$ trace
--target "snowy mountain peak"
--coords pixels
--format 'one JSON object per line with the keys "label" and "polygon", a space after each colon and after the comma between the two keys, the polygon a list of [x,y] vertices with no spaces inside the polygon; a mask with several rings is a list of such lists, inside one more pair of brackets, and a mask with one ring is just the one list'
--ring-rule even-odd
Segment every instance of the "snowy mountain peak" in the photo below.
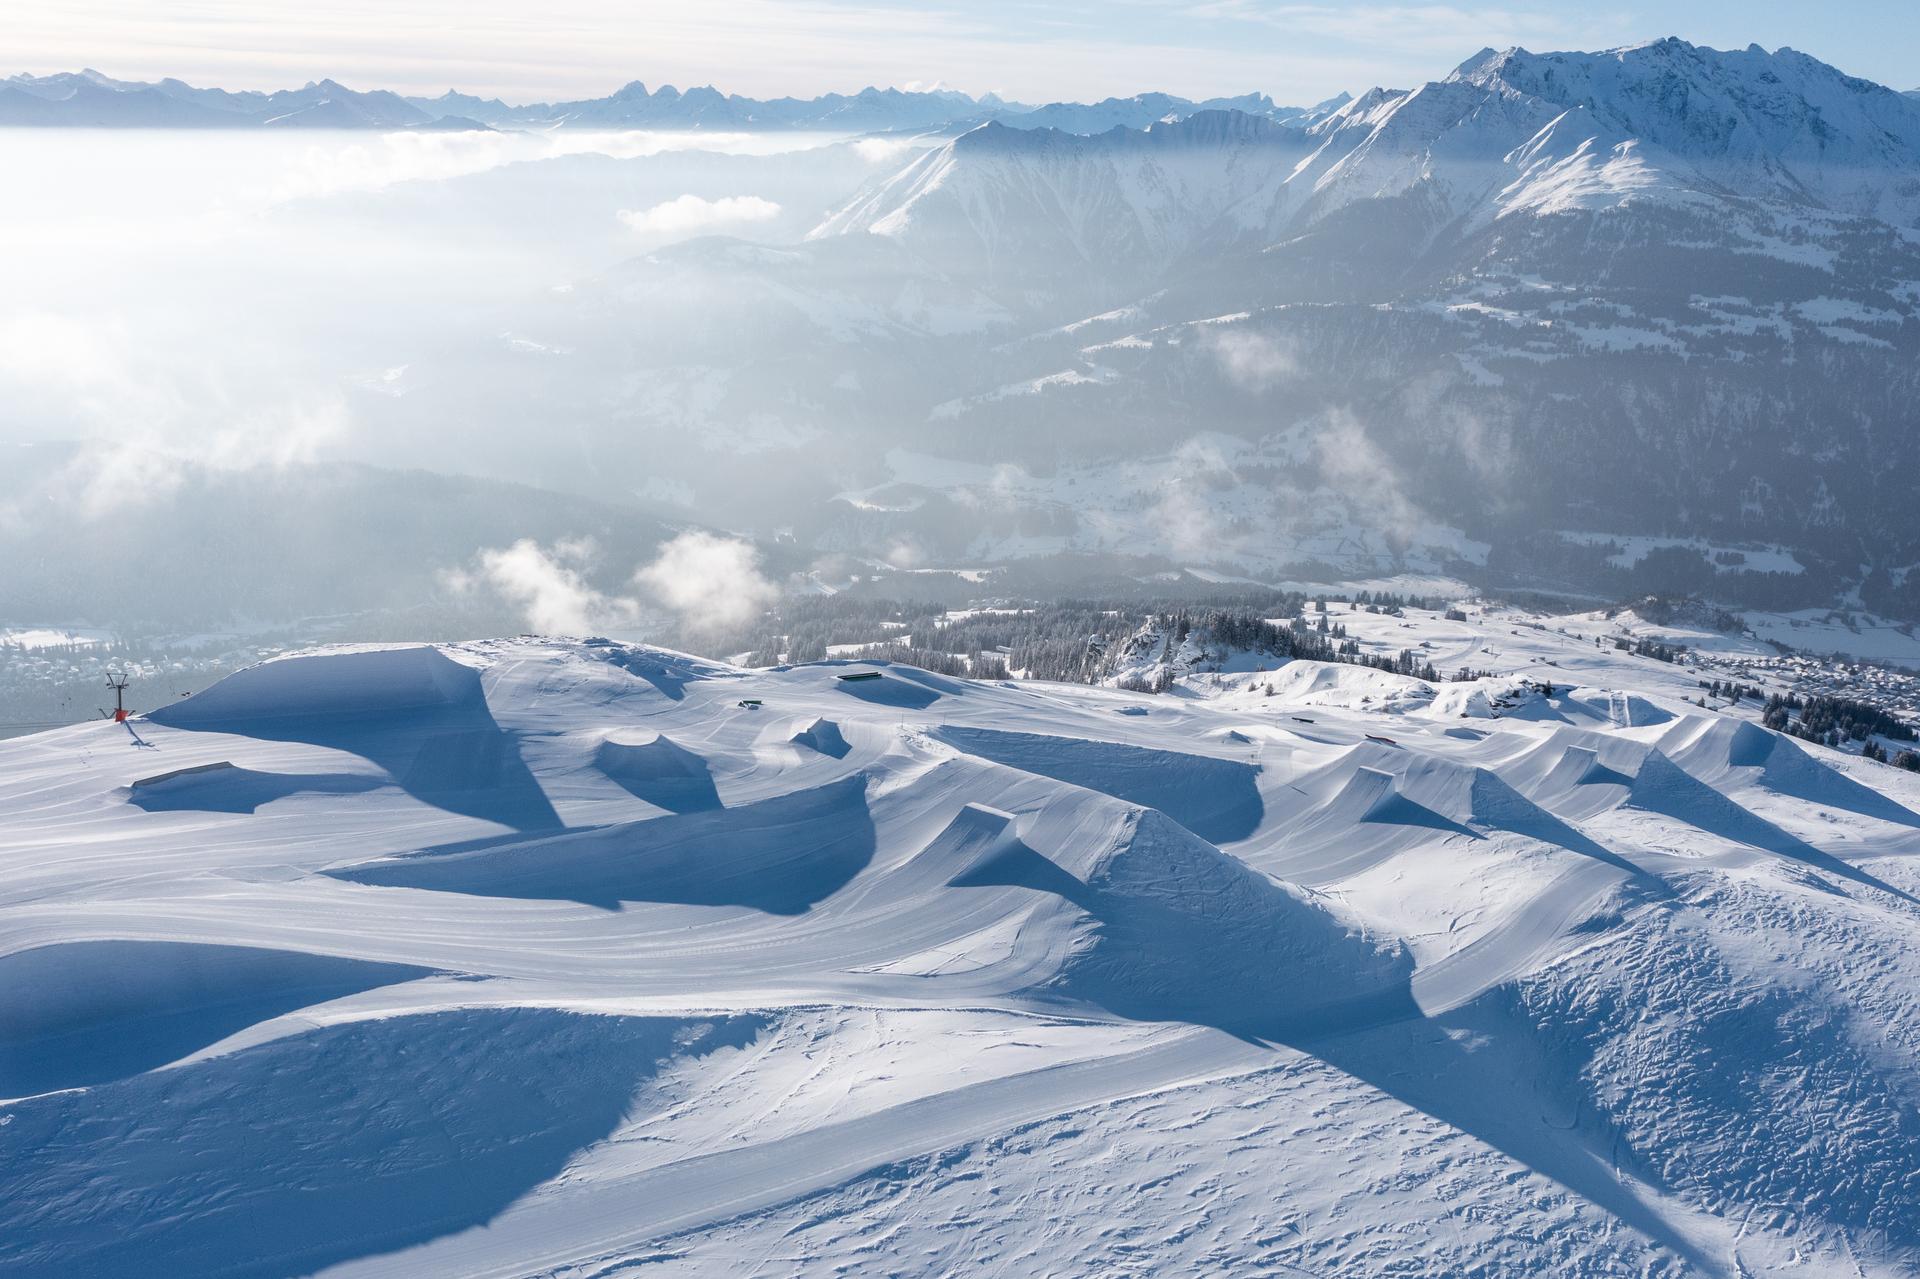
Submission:
{"label": "snowy mountain peak", "polygon": [[1789,47],[1770,54],[1756,45],[1740,51],[1720,51],[1669,38],[1603,52],[1534,54],[1517,48],[1472,58],[1448,78],[1492,89],[1507,89],[1564,106],[1586,108],[1608,124],[1684,155],[1745,157],[1851,153],[1864,160],[1906,159],[1920,142],[1920,113],[1887,88],[1849,75]]}
{"label": "snowy mountain peak", "polygon": [[1915,215],[1904,175],[1920,164],[1920,106],[1883,86],[1859,79],[1792,49],[1720,51],[1669,38],[1602,52],[1534,54],[1518,48],[1475,55],[1449,77],[1449,81],[1585,112],[1598,132],[1615,139],[1636,138],[1708,178],[1748,194],[1770,194],[1908,223]]}
{"label": "snowy mountain peak", "polygon": [[1318,119],[1342,109],[1353,100],[1353,95],[1342,92],[1308,108],[1304,114],[1307,119]]}
{"label": "snowy mountain peak", "polygon": [[900,172],[877,183],[814,230],[812,239],[864,232],[894,237],[926,254],[960,253],[968,260],[1002,264],[1014,276],[1033,270],[1084,274],[1085,264],[1149,274],[1209,236],[1245,234],[1229,213],[1267,187],[1311,148],[1306,132],[1268,118],[1235,111],[1208,110],[1134,130],[1118,126],[1091,137],[1054,129],[1022,129],[993,120],[916,159]]}
{"label": "snowy mountain peak", "polygon": [[[1030,270],[1059,270],[1065,262],[1126,262],[1150,274],[1201,241],[1273,243],[1358,203],[1400,200],[1405,235],[1417,241],[1449,225],[1480,227],[1514,214],[1547,215],[1649,202],[1688,205],[1735,195],[1912,225],[1920,221],[1920,205],[1909,176],[1920,164],[1920,105],[1791,50],[1722,52],[1666,39],[1599,53],[1535,54],[1523,49],[1483,50],[1445,78],[1409,91],[1375,88],[1302,125],[1237,110],[1200,110],[1090,135],[990,120],[872,188],[817,229],[816,236],[867,230]],[[1142,94],[1133,105],[1158,110],[1158,96]]]}
{"label": "snowy mountain peak", "polygon": [[1408,97],[1409,91],[1375,86],[1367,90],[1357,97],[1348,97],[1337,107],[1330,111],[1315,124],[1314,131],[1323,135],[1348,124],[1364,121],[1377,124],[1383,113]]}

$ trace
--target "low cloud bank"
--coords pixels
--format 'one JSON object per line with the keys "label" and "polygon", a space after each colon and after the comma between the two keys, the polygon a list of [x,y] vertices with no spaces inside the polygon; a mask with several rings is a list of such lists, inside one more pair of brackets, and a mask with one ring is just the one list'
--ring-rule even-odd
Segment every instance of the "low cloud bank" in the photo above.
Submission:
{"label": "low cloud bank", "polygon": [[731,196],[710,200],[690,193],[642,210],[621,210],[617,215],[621,222],[636,232],[653,235],[681,235],[722,227],[768,221],[780,215],[781,207],[778,203],[756,196]]}
{"label": "low cloud bank", "polygon": [[664,545],[658,557],[635,574],[634,581],[688,625],[699,630],[739,625],[751,620],[773,601],[778,588],[759,571],[759,552],[748,542],[696,531],[684,533]]}
{"label": "low cloud bank", "polygon": [[779,588],[761,572],[759,552],[749,541],[693,530],[663,543],[654,559],[636,569],[629,579],[632,592],[602,590],[592,584],[589,576],[599,553],[591,539],[563,540],[546,547],[530,538],[479,552],[472,567],[448,571],[444,579],[457,594],[486,590],[515,608],[532,631],[548,634],[584,634],[634,630],[667,613],[689,630],[710,630],[746,624],[771,604]]}
{"label": "low cloud bank", "polygon": [[1243,390],[1255,393],[1264,392],[1279,383],[1293,378],[1298,372],[1298,363],[1292,344],[1283,338],[1255,331],[1226,329],[1212,334],[1209,344],[1227,379]]}

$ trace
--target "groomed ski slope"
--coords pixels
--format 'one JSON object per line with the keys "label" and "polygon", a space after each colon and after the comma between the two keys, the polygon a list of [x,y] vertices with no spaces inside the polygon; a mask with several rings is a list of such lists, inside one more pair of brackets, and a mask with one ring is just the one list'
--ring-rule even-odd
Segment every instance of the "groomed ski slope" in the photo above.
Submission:
{"label": "groomed ski slope", "polygon": [[[870,662],[745,671],[640,646],[543,640],[318,652],[272,661],[123,727],[102,722],[0,744],[0,1097],[0,1274],[624,1277],[628,1275],[1912,1275],[1920,1258],[1920,780],[1684,703],[1676,670],[1530,629],[1528,663],[1559,662],[1552,696],[1522,695],[1511,679],[1436,686],[1348,666],[1189,677],[1163,697],[1060,685],[972,683]],[[1446,624],[1483,654],[1507,641],[1507,619]]]}

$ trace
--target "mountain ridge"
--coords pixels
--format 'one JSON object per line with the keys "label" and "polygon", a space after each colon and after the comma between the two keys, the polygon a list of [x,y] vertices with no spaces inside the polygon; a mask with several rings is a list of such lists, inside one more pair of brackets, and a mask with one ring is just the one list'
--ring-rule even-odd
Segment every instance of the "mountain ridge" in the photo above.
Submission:
{"label": "mountain ridge", "polygon": [[564,128],[722,128],[740,130],[828,129],[858,131],[963,127],[996,118],[1025,127],[1055,127],[1077,132],[1133,127],[1228,107],[1295,124],[1318,119],[1344,101],[1345,94],[1310,107],[1283,107],[1261,92],[1199,101],[1164,93],[1146,93],[1087,104],[1060,101],[1033,108],[989,93],[976,97],[953,90],[918,91],[869,86],[851,94],[832,92],[810,98],[753,99],[702,85],[682,90],[668,83],[652,90],[637,79],[602,97],[516,104],[450,89],[437,96],[401,95],[385,89],[353,90],[326,78],[297,89],[266,92],[197,87],[171,77],[153,83],[117,79],[91,69],[38,76],[21,73],[0,80],[0,128],[69,126],[219,128],[308,125],[338,128],[422,128],[439,121],[474,121],[491,127]]}
{"label": "mountain ridge", "polygon": [[1212,126],[1210,141],[1287,142],[1310,154],[1293,166],[1292,146],[1236,160],[1237,169],[1264,163],[1274,171],[1244,189],[1262,185],[1263,204],[1235,195],[1236,225],[1275,240],[1347,205],[1427,188],[1447,215],[1492,220],[1521,208],[1552,211],[1637,199],[1693,200],[1701,194],[1759,196],[1920,226],[1920,198],[1906,175],[1920,166],[1920,103],[1790,50],[1719,52],[1669,39],[1597,54],[1534,55],[1517,48],[1476,54],[1447,77],[1407,91],[1376,88],[1302,125],[1276,124],[1229,109],[1199,112],[1180,121],[1045,141],[1048,132],[997,120],[962,134],[921,162],[932,180],[902,189],[894,179],[895,206],[866,205],[828,218],[816,235],[864,228],[895,235],[912,220],[909,209],[937,191],[976,207],[1023,200],[1040,217],[1042,204],[1081,197],[1111,205],[1129,201],[1119,174],[1089,173],[1093,186],[1070,192],[1031,172],[985,175],[1003,190],[966,193],[960,161],[989,154],[1052,161],[1067,155],[1105,161],[1154,143],[1200,142],[1196,121]]}

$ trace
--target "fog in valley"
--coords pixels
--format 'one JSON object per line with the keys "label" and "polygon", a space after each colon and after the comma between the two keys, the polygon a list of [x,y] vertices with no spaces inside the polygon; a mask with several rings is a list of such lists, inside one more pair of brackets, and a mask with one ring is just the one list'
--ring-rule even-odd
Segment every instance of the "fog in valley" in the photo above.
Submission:
{"label": "fog in valley", "polygon": [[[602,101],[523,109],[477,99],[384,99],[398,112],[473,110],[424,128],[0,128],[15,195],[0,212],[0,548],[8,559],[0,631],[107,634],[172,655],[233,643],[235,658],[310,640],[450,638],[524,629],[654,639],[718,656],[783,652],[780,603],[813,596],[971,603],[1365,586],[1405,593],[1479,588],[1591,606],[1655,593],[1780,614],[1843,610],[1850,629],[1920,617],[1913,432],[1889,430],[1915,403],[1920,214],[1892,156],[1920,146],[1920,104],[1795,54],[1720,54],[1671,41],[1636,51],[1600,106],[1566,106],[1591,90],[1541,72],[1536,55],[1482,54],[1428,85],[1291,108],[1259,94],[1202,104],[1163,96],[1030,108],[936,92],[764,104],[632,87]],[[1727,139],[1702,141],[1651,87],[1679,74],[1749,113]],[[1813,149],[1789,121],[1810,102],[1836,134]],[[698,128],[599,127],[601,119],[697,121]],[[1740,86],[1759,73],[1777,105],[1761,110]],[[111,106],[140,95],[81,84]]]}
{"label": "fog in valley", "polygon": [[[732,617],[738,605],[708,597],[731,584],[748,607],[767,592],[758,551],[706,529],[678,472],[706,470],[740,487],[778,488],[782,478],[747,443],[632,407],[648,397],[645,368],[609,349],[575,352],[551,337],[573,296],[632,258],[703,235],[792,241],[912,144],[807,133],[322,133],[290,138],[161,131],[3,131],[0,142],[17,182],[0,220],[0,429],[10,464],[0,470],[0,535],[8,553],[0,626],[183,635],[199,631],[373,637],[409,630],[642,628],[684,618]],[[664,557],[655,549],[686,527],[703,530]],[[575,387],[558,403],[544,391],[557,378]],[[519,377],[529,393],[500,395],[499,383]]]}

